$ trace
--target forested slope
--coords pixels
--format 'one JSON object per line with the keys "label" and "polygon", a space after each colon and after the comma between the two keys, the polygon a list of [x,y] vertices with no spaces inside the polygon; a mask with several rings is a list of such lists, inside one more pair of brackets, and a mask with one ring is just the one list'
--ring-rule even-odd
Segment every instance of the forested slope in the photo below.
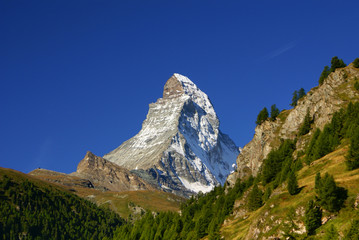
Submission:
{"label": "forested slope", "polygon": [[125,222],[118,215],[107,209],[103,209],[98,207],[94,204],[56,186],[38,180],[16,171],[8,169],[0,168],[0,239],[98,239],[111,238],[113,234],[114,229]]}

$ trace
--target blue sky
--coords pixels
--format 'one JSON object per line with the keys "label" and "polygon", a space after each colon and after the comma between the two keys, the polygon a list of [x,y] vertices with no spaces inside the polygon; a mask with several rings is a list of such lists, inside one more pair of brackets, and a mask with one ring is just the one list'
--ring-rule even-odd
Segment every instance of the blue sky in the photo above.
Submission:
{"label": "blue sky", "polygon": [[299,1],[278,0],[239,1],[186,0],[122,1],[0,1],[0,80],[1,85],[0,106],[0,145],[1,155],[0,166],[28,172],[38,167],[69,173],[75,171],[78,163],[88,150],[101,156],[114,149],[139,131],[148,111],[148,104],[161,97],[165,82],[175,72],[188,76],[202,90],[208,94],[220,119],[222,131],[230,136],[238,146],[243,146],[250,141],[254,133],[256,116],[261,109],[275,104],[281,109],[289,109],[293,91],[302,87],[308,90],[317,85],[318,78],[325,65],[329,65],[332,57],[337,56],[349,63],[359,56],[358,1],[321,0]]}

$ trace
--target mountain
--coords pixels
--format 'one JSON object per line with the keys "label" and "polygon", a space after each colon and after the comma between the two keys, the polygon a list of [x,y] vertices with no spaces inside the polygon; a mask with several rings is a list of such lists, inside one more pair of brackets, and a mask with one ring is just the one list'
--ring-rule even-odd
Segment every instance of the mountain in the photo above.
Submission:
{"label": "mountain", "polygon": [[215,185],[224,184],[229,173],[234,170],[233,165],[238,154],[239,150],[231,139],[219,130],[219,120],[213,107],[207,95],[203,92],[188,78],[179,74],[174,74],[165,84],[162,98],[149,105],[149,110],[146,118],[139,133],[103,157],[103,158],[129,170],[144,179],[158,186],[163,190],[186,196],[200,192],[209,192]]}

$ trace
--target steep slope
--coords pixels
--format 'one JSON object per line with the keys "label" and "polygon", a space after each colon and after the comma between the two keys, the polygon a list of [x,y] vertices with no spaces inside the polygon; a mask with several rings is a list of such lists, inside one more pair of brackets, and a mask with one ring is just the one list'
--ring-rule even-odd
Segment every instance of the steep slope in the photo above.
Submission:
{"label": "steep slope", "polygon": [[[304,98],[300,99],[297,106],[290,110],[283,111],[275,121],[268,120],[257,126],[253,140],[247,144],[237,158],[238,171],[228,177],[228,182],[234,187],[236,181],[242,180],[251,175],[257,176],[254,181],[262,192],[261,199],[263,205],[257,209],[250,209],[250,196],[252,192],[252,188],[235,201],[233,213],[226,220],[221,229],[221,235],[226,239],[338,239],[333,232],[338,231],[340,239],[347,239],[350,229],[357,233],[357,226],[359,219],[359,174],[358,169],[349,171],[345,163],[348,147],[349,139],[358,129],[358,108],[359,92],[357,87],[359,76],[359,69],[350,64],[346,67],[337,69],[326,78],[323,84],[312,89]],[[309,200],[314,200],[315,205],[324,213],[321,219],[322,225],[316,231],[309,233],[305,223],[305,213]],[[335,187],[330,188],[326,187],[319,191],[320,186],[315,185],[315,180],[318,173],[328,173],[333,176],[336,182],[344,190],[336,193],[331,192]],[[333,211],[326,209],[318,195],[321,190],[330,195],[326,200],[331,201],[338,197],[345,199],[344,205]],[[288,191],[288,172],[294,172],[298,178],[299,191],[292,196]],[[312,120],[309,132],[302,135],[298,134],[307,112]],[[283,152],[278,151],[289,142],[283,139],[291,139],[296,141],[290,141],[293,145],[294,152],[287,151],[287,155]],[[272,180],[267,181],[268,173],[274,174]],[[313,151],[317,154],[312,155]]]}
{"label": "steep slope", "polygon": [[[308,110],[313,121],[312,128],[313,130],[317,128],[323,129],[324,125],[330,121],[334,112],[347,105],[351,101],[359,100],[359,92],[354,89],[354,84],[359,78],[359,69],[350,64],[348,67],[338,69],[330,74],[323,84],[310,90],[307,95],[298,101],[298,105],[293,109],[284,111],[280,114],[276,121],[266,121],[256,127],[254,137],[243,149],[237,158],[237,171],[228,177],[228,182],[233,185],[237,178],[242,178],[252,174],[255,176],[261,168],[263,160],[267,157],[270,151],[278,147],[280,143],[280,139],[293,139],[297,137],[297,133],[301,125]],[[298,139],[297,146],[298,151],[303,150],[313,132],[312,130],[306,137]]]}
{"label": "steep slope", "polygon": [[347,171],[345,163],[345,157],[348,147],[344,146],[318,160],[314,161],[310,166],[306,166],[298,172],[298,184],[301,190],[297,195],[293,196],[289,194],[285,185],[275,189],[265,204],[260,208],[255,211],[248,211],[246,206],[247,202],[246,197],[236,200],[233,213],[225,222],[221,230],[221,235],[226,239],[244,239],[248,240],[257,239],[284,239],[284,234],[289,234],[296,237],[294,239],[307,239],[306,230],[304,223],[305,217],[305,209],[307,204],[310,199],[314,199],[315,193],[314,181],[317,173],[328,173],[334,176],[336,182],[342,187],[348,190],[349,196],[340,212],[336,213],[330,213],[324,211],[322,220],[323,224],[317,231],[317,235],[309,239],[323,239],[324,235],[328,232],[331,225],[335,226],[341,237],[345,236],[349,229],[354,219],[359,219],[359,170]]}
{"label": "steep slope", "polygon": [[187,196],[200,191],[208,193],[215,185],[224,183],[228,174],[233,170],[233,165],[239,152],[233,141],[219,130],[219,121],[208,96],[186,77],[175,73],[165,84],[163,98],[158,99],[156,103],[150,104],[148,113],[141,130],[138,134],[114,150],[104,156],[104,158],[130,170],[148,181],[155,183],[164,190]]}

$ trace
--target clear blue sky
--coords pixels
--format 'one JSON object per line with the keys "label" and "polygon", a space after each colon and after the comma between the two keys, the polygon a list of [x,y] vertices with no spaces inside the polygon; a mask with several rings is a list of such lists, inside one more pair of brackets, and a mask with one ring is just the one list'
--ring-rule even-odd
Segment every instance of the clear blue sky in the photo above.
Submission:
{"label": "clear blue sky", "polygon": [[148,104],[160,98],[166,80],[175,72],[188,76],[200,88],[208,94],[221,121],[221,129],[233,139],[239,147],[250,141],[254,133],[256,116],[261,109],[276,104],[281,109],[288,109],[293,91],[302,87],[308,90],[317,85],[318,78],[324,66],[330,64],[331,57],[336,56],[349,63],[359,56],[359,1],[320,0],[296,1],[281,0],[235,1],[192,0],[116,1],[54,1],[20,1],[0,0],[0,81],[1,85],[0,106],[0,145],[1,155],[0,166],[28,172],[38,167],[69,173],[75,171],[78,163],[84,156],[87,150],[101,156],[120,145],[139,131],[148,111]]}

